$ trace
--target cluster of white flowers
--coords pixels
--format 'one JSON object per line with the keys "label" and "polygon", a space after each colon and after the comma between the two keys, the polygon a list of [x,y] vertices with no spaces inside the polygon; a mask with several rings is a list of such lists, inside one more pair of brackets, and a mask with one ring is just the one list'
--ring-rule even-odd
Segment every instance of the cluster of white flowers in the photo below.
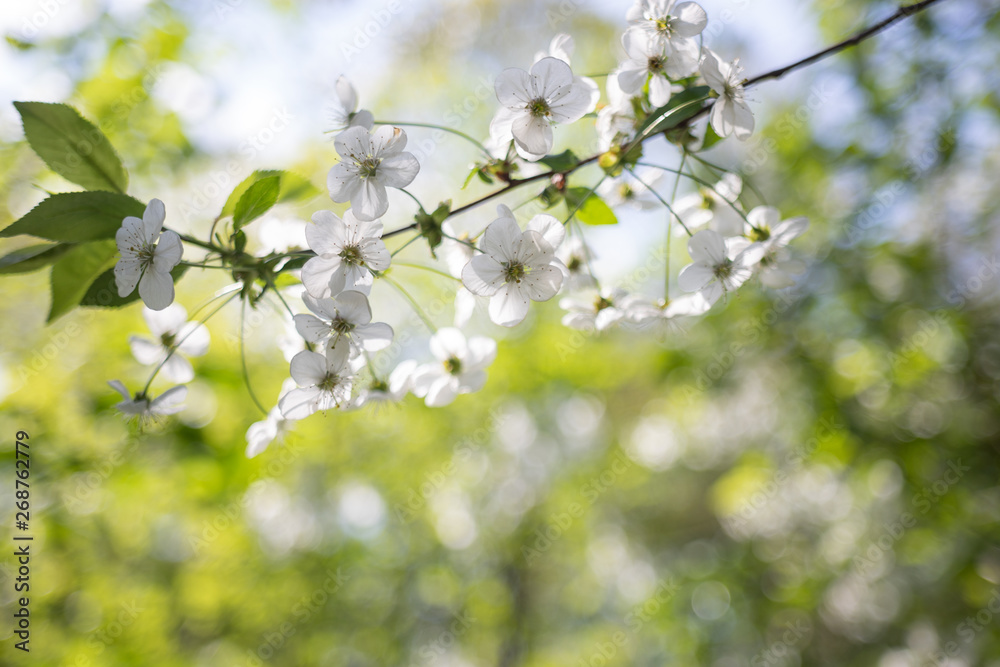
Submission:
{"label": "cluster of white flowers", "polygon": [[[532,301],[546,302],[563,293],[564,326],[600,332],[616,326],[670,332],[688,318],[699,316],[757,274],[767,287],[787,287],[804,266],[790,258],[786,246],[809,226],[804,217],[782,221],[778,210],[767,206],[744,209],[741,177],[727,173],[714,185],[681,168],[675,172],[700,184],[700,189],[669,206],[660,190],[665,168],[639,163],[629,152],[682,90],[720,137],[748,138],[755,122],[745,102],[741,68],[700,45],[708,16],[697,3],[672,0],[637,0],[627,14],[620,65],[606,76],[607,103],[596,114],[597,143],[605,154],[619,156],[606,165],[601,155],[605,178],[589,193],[612,208],[668,209],[673,233],[687,234],[691,262],[675,278],[685,295],[672,299],[669,287],[661,300],[600,283],[592,268],[593,253],[578,225],[566,229],[576,211],[564,223],[549,214],[536,214],[522,227],[511,208],[499,203],[495,217],[478,235],[459,231],[452,225],[450,203],[443,205],[443,219],[420,210],[416,223],[393,231],[419,230],[461,286],[456,293],[454,326],[439,329],[422,314],[430,329],[428,363],[406,358],[383,370],[395,334],[390,324],[374,321],[370,299],[375,282],[388,272],[393,259],[383,240],[383,218],[390,208],[389,188],[406,190],[421,169],[416,157],[407,151],[405,130],[378,122],[370,111],[358,108],[358,94],[347,78],[339,77],[328,112],[339,161],[329,170],[327,184],[331,201],[350,204],[346,212],[316,211],[303,231],[310,258],[301,265],[299,295],[308,313],[290,314],[291,339],[278,342],[291,366],[274,407],[247,431],[247,456],[257,456],[301,419],[320,411],[353,409],[401,401],[409,392],[436,408],[483,387],[498,348],[494,339],[462,333],[481,299],[493,324],[510,328],[525,321]],[[527,69],[506,68],[494,82],[498,107],[486,145],[478,145],[492,157],[481,167],[509,182],[514,159],[522,173],[542,174],[538,162],[553,151],[555,126],[573,123],[596,110],[601,91],[593,79],[573,74],[571,36],[560,33]],[[188,323],[185,309],[173,304],[172,270],[181,262],[181,242],[194,240],[163,229],[165,205],[154,198],[142,218],[126,217],[117,238],[121,259],[114,269],[120,296],[139,290],[153,339],[133,337],[130,342],[135,358],[178,384],[190,381],[195,373],[184,355],[198,356],[206,353],[209,334],[202,323]],[[143,390],[132,397],[119,381],[111,384],[126,398],[118,407],[125,413],[149,417],[177,412],[187,388],[177,385],[154,400]],[[566,173],[554,173],[551,186],[563,193],[572,164]],[[250,259],[241,246],[230,253],[209,244],[222,257]],[[284,244],[270,245],[277,256],[296,255]]]}

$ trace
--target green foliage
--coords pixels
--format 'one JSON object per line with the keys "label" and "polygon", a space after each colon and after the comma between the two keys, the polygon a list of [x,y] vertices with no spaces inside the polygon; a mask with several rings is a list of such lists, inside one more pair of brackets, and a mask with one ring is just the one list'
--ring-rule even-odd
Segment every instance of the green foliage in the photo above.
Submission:
{"label": "green foliage", "polygon": [[72,248],[72,244],[58,243],[60,244],[39,244],[25,247],[7,254],[0,258],[0,274],[14,274],[31,272],[45,267],[55,261]]}
{"label": "green foliage", "polygon": [[238,203],[253,185],[263,180],[278,178],[280,182],[279,193],[274,203],[297,202],[304,202],[316,196],[319,192],[310,182],[309,180],[291,172],[279,170],[259,170],[254,172],[237,186],[229,196],[220,214],[221,217],[236,215]]}
{"label": "green foliage", "polygon": [[234,208],[233,217],[233,223],[234,231],[238,231],[245,225],[264,214],[276,204],[279,198],[282,180],[280,176],[268,176],[253,182],[240,197]]}
{"label": "green foliage", "polygon": [[705,106],[705,102],[699,102],[706,99],[711,90],[707,85],[689,88],[678,94],[673,96],[667,104],[652,111],[649,115],[638,127],[638,136],[648,136],[673,129],[685,121],[700,113]]}
{"label": "green foliage", "polygon": [[619,223],[617,217],[610,207],[597,195],[590,188],[582,187],[566,188],[565,195],[565,200],[570,212],[581,222],[588,225],[611,225]]}
{"label": "green foliage", "polygon": [[547,166],[553,171],[562,173],[567,172],[573,169],[579,164],[580,160],[572,150],[567,149],[561,153],[543,157],[539,162]]}
{"label": "green foliage", "polygon": [[434,250],[441,244],[443,237],[441,226],[448,217],[451,210],[451,200],[440,203],[432,213],[428,213],[421,209],[415,216],[416,223],[421,236],[428,242],[432,255],[434,254]]}
{"label": "green foliage", "polygon": [[142,217],[146,205],[129,196],[110,192],[91,191],[55,194],[42,201],[26,215],[0,231],[0,237],[9,237],[24,234],[55,241],[74,243],[114,238],[127,216]]}
{"label": "green foliage", "polygon": [[26,138],[33,149],[51,169],[65,178],[89,190],[109,190],[125,193],[128,183],[128,175],[120,158],[103,132],[96,126],[85,119],[74,109],[68,105],[33,102],[14,102],[15,106],[22,117]]}
{"label": "green foliage", "polygon": [[117,252],[116,242],[112,240],[103,240],[74,246],[54,263],[51,274],[51,305],[47,321],[50,322],[76,307],[98,277],[115,264]]}
{"label": "green foliage", "polygon": [[[119,308],[130,304],[139,301],[140,297],[137,289],[130,294],[124,297],[119,296],[116,283],[113,267],[100,274],[87,288],[86,292],[80,300],[78,305],[85,306],[107,308]],[[189,267],[185,264],[179,264],[170,273],[176,286]]]}

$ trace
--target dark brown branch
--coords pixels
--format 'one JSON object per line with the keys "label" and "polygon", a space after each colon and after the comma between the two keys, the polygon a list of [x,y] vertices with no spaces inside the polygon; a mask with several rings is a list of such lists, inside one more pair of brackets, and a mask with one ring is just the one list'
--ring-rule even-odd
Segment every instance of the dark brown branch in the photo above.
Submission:
{"label": "dark brown branch", "polygon": [[895,23],[901,20],[919,12],[940,1],[941,0],[923,0],[913,4],[899,7],[896,13],[884,20],[843,41],[831,46],[824,50],[787,66],[759,75],[746,81],[744,86],[749,87],[766,80],[778,79],[793,71],[809,65],[848,48],[854,47],[869,38],[883,31]]}
{"label": "dark brown branch", "polygon": [[[848,48],[855,46],[883,31],[897,22],[927,8],[942,0],[922,0],[913,4],[899,7],[893,15],[845,40],[787,66],[761,74],[745,81],[744,86],[748,88],[765,81],[778,79],[795,70],[805,67]],[[566,175],[599,159],[600,153],[584,159],[571,169],[564,172],[549,171],[522,179],[513,180],[506,186],[477,200],[451,211],[448,217],[454,216],[474,208],[494,198],[502,195],[524,184],[552,177],[558,174]],[[387,238],[398,234],[417,229],[417,224],[413,224],[385,233],[382,238]],[[706,113],[712,107],[708,106],[684,121],[683,125],[689,124]],[[629,146],[623,148],[626,154]]]}

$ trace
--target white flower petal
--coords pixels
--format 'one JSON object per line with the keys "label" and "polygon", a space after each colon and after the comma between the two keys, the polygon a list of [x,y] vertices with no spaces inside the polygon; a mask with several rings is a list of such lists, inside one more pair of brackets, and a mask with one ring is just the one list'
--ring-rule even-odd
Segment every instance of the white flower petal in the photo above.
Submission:
{"label": "white flower petal", "polygon": [[688,250],[691,257],[695,262],[714,266],[722,263],[726,258],[726,247],[724,238],[719,234],[711,230],[701,230],[693,235],[688,242]]}
{"label": "white flower petal", "polygon": [[490,319],[496,324],[507,327],[512,327],[522,322],[529,310],[530,298],[516,283],[507,283],[492,297],[489,306]]}
{"label": "white flower petal", "polygon": [[290,364],[290,374],[300,387],[314,386],[323,382],[327,375],[328,366],[327,359],[324,355],[309,351],[302,351],[295,355]]}
{"label": "white flower petal", "polygon": [[701,289],[707,284],[714,279],[714,271],[708,266],[701,264],[690,264],[682,269],[678,276],[678,285],[682,290],[690,292],[696,291]]}
{"label": "white flower petal", "polygon": [[174,288],[171,275],[167,272],[161,272],[150,266],[145,272],[139,282],[138,287],[139,294],[146,306],[153,310],[161,310],[172,304],[174,297]]}
{"label": "white flower petal", "polygon": [[477,255],[466,265],[462,272],[462,280],[467,290],[473,294],[481,296],[491,296],[496,293],[505,282],[504,267],[490,255]]}

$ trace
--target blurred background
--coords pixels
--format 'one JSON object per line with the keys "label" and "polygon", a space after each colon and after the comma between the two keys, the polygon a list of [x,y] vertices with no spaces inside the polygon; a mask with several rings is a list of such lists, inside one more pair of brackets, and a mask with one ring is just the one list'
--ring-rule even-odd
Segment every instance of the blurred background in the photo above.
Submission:
{"label": "blurred background", "polygon": [[[9,621],[0,625],[0,663],[47,665],[379,665],[514,666],[1000,665],[1000,333],[997,182],[1000,175],[1000,21],[988,0],[949,0],[855,49],[749,92],[759,128],[747,143],[723,142],[706,156],[750,179],[765,201],[813,223],[792,249],[809,267],[792,288],[774,292],[754,283],[687,329],[667,337],[620,331],[591,336],[563,328],[557,303],[537,304],[523,327],[502,332],[479,313],[469,330],[502,339],[486,389],[435,411],[411,396],[400,407],[313,416],[256,459],[244,457],[246,427],[259,418],[241,379],[236,305],[209,322],[213,340],[180,415],[140,435],[116,413],[109,378],[136,388],[148,377],[128,352],[127,335],[146,332],[138,304],[119,311],[79,309],[47,326],[47,271],[0,278],[1,539],[12,545],[15,432],[31,433],[32,477],[31,654],[16,651]],[[496,105],[491,80],[506,66],[526,67],[557,32],[575,36],[574,72],[604,74],[616,66],[629,2],[442,1],[438,2],[18,0],[0,7],[0,227],[23,215],[48,192],[76,189],[48,170],[24,142],[13,100],[68,101],[106,132],[131,171],[131,195],[165,200],[169,226],[203,236],[233,186],[256,168],[287,168],[309,177],[322,191],[334,156],[327,113],[337,75],[346,74],[379,120],[439,122],[483,138]],[[743,64],[748,77],[796,60],[896,11],[892,3],[855,0],[707,0],[706,45]],[[663,277],[635,272],[663,237],[663,213],[622,210],[615,227],[590,230],[602,279],[660,297]],[[460,140],[414,128],[407,133],[423,167],[411,189],[428,206],[449,197],[461,204],[491,190],[480,183],[458,190],[476,153]],[[285,331],[279,315],[262,307],[243,326],[255,390],[271,406],[289,367],[274,343]],[[287,240],[315,210],[332,206],[323,195],[254,223],[257,248]],[[403,355],[427,359],[426,335],[400,299],[375,291],[375,316],[410,334]],[[189,311],[227,281],[224,274],[189,271],[177,292]],[[414,272],[405,279],[425,303],[454,289],[447,280]],[[591,121],[557,132],[557,149],[593,144]],[[6,556],[0,578],[5,618],[14,610],[13,558]],[[413,203],[394,192],[386,229],[409,223]],[[454,223],[478,231],[494,217],[490,204]],[[675,270],[687,262],[682,242],[673,244]],[[405,256],[426,262],[428,250],[414,243]],[[580,171],[573,182],[592,186],[597,171]],[[514,205],[535,194],[527,188],[505,200]],[[676,160],[664,144],[647,154]],[[29,243],[4,238],[3,253]]]}

